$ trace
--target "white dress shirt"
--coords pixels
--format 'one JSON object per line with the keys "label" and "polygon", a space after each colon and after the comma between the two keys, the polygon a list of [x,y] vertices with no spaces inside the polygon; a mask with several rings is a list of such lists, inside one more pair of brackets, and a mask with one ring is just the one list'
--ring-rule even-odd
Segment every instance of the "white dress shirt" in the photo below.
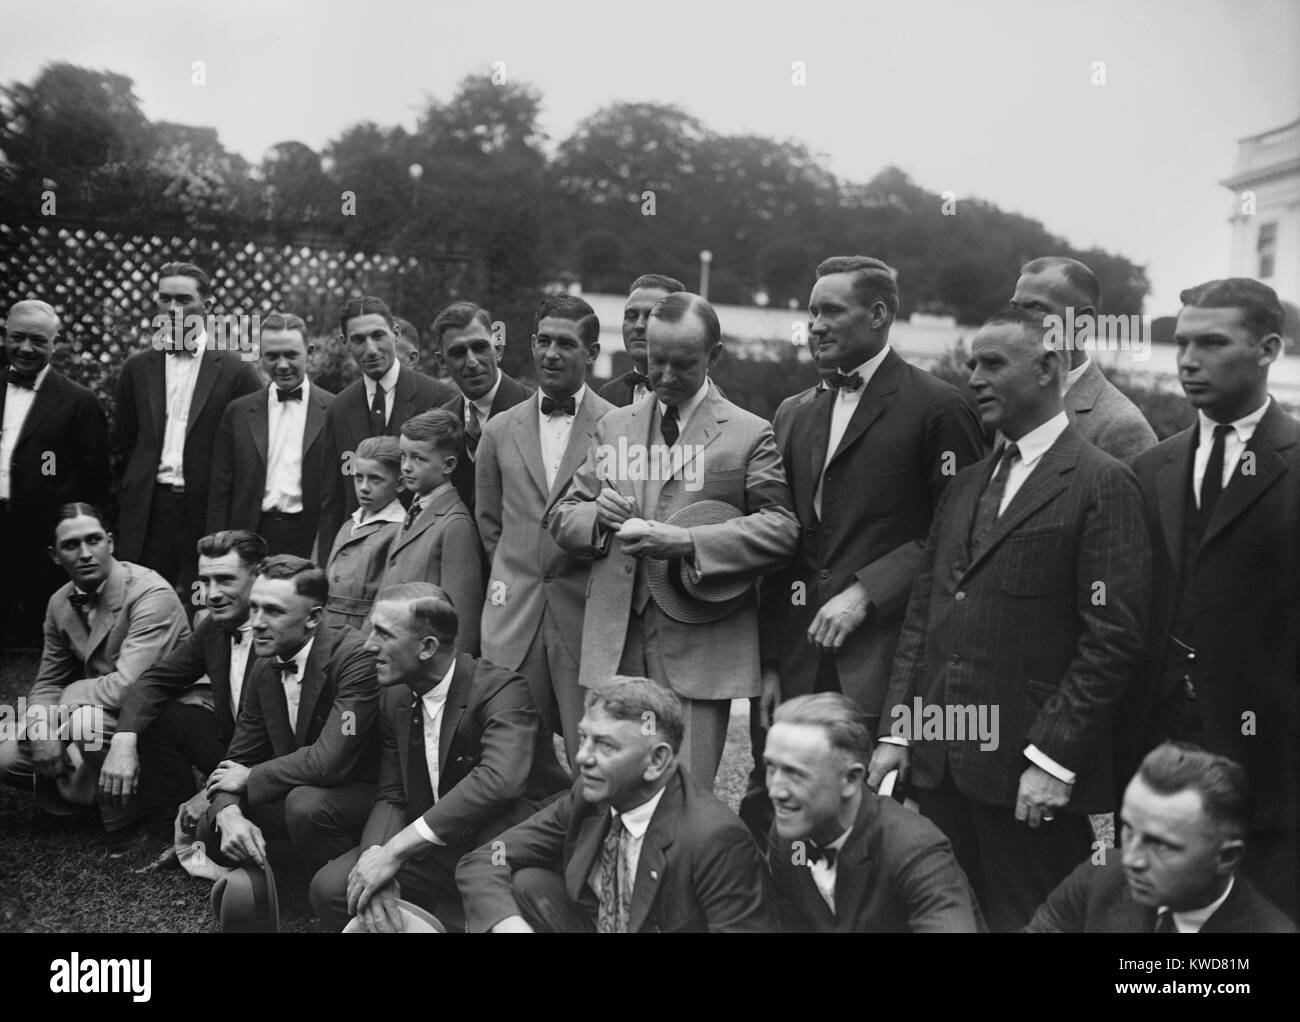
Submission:
{"label": "white dress shirt", "polygon": [[1062,395],[1066,394],[1078,381],[1087,370],[1091,361],[1090,358],[1085,358],[1083,362],[1077,367],[1069,371],[1065,376],[1063,382]]}
{"label": "white dress shirt", "polygon": [[386,426],[389,422],[393,412],[395,388],[400,372],[400,364],[395,360],[388,370],[377,382],[368,376],[362,376],[366,399],[368,409],[373,408],[376,385],[383,390],[385,413],[384,418]]}
{"label": "white dress shirt", "polygon": [[[480,435],[484,426],[491,416],[491,408],[501,384],[502,374],[498,367],[495,383],[484,395],[473,401],[466,399],[464,403],[464,420],[463,424],[467,432],[475,416],[477,417],[477,424]],[[475,462],[475,453],[469,451],[467,446],[467,453],[471,462]]]}
{"label": "white dress shirt", "polygon": [[351,515],[352,526],[349,538],[354,535],[359,527],[374,522],[394,522],[400,525],[404,522],[407,511],[398,499],[394,498],[388,505],[367,517],[363,515],[363,509],[359,506]]}
{"label": "white dress shirt", "polygon": [[305,376],[301,384],[302,396],[300,400],[280,401],[274,382],[268,390],[268,445],[266,478],[261,510],[265,512],[276,511],[288,514],[297,514],[303,511],[302,488],[302,459],[307,407],[310,385]]}
{"label": "white dress shirt", "polygon": [[[276,670],[284,689],[291,728],[296,732],[301,689],[308,657],[314,641],[314,636],[309,639],[292,659],[299,666],[296,674]],[[272,664],[279,661],[280,657],[273,657]]]}
{"label": "white dress shirt", "polygon": [[1002,467],[1002,471],[1009,473],[998,513],[999,517],[1005,512],[1014,497],[1046,452],[1059,438],[1069,424],[1068,415],[1063,411],[1026,434],[1016,443],[1020,455],[1011,464],[1009,469]]}
{"label": "white dress shirt", "polygon": [[[1271,399],[1267,398],[1259,409],[1229,424],[1234,430],[1225,436],[1222,487],[1226,490],[1236,469],[1243,451],[1268,409]],[[1201,488],[1213,444],[1215,427],[1220,424],[1209,418],[1204,411],[1198,411],[1199,432],[1193,467],[1193,491],[1198,509],[1200,505]]]}
{"label": "white dress shirt", "polygon": [[[628,886],[629,893],[634,885],[645,834],[665,789],[661,789],[644,803],[621,814],[623,831],[620,837],[619,849],[621,858],[619,879]],[[600,884],[601,861],[598,854],[588,877],[589,885],[599,899],[601,893]],[[611,807],[610,811],[611,817],[619,814]]]}
{"label": "white dress shirt", "polygon": [[[1235,882],[1235,876],[1232,876],[1221,896],[1211,903],[1201,908],[1184,912],[1173,912],[1173,918],[1176,933],[1198,933],[1214,913],[1219,909],[1229,896]],[[1161,906],[1161,911],[1167,910],[1167,906]]]}
{"label": "white dress shirt", "polygon": [[190,410],[200,368],[208,340],[204,331],[198,337],[193,356],[184,351],[164,356],[166,404],[166,415],[163,442],[156,481],[165,485],[184,485],[184,448]]}
{"label": "white dress shirt", "polygon": [[839,860],[839,853],[846,843],[852,828],[850,827],[838,838],[825,847],[836,852],[835,865],[830,865],[823,859],[808,863],[810,874],[816,887],[832,913],[835,914],[835,890]]}
{"label": "white dress shirt", "polygon": [[862,385],[856,391],[841,387],[836,390],[832,398],[832,411],[826,453],[813,500],[814,512],[821,518],[823,479],[825,471],[843,438],[853,414],[874,375],[889,353],[891,347],[887,342],[877,354],[848,373],[857,372],[862,378]]}
{"label": "white dress shirt", "polygon": [[[707,395],[710,381],[706,373],[704,382],[691,397],[677,406],[679,433],[679,437],[684,434],[691,417]],[[656,401],[661,425],[668,406],[663,401]]]}
{"label": "white dress shirt", "polygon": [[545,396],[539,388],[537,397],[537,409],[542,457],[548,489],[553,487],[569,438],[576,414],[587,391],[585,382],[573,396],[575,412],[574,416],[558,412],[548,416],[541,412],[541,400]]}
{"label": "white dress shirt", "polygon": [[[440,733],[446,702],[456,665],[454,659],[440,682],[421,697],[421,714],[423,723],[424,745],[427,769],[435,804],[438,799],[440,776]],[[425,841],[439,845],[446,844],[424,821],[420,816],[413,821],[416,831]]]}
{"label": "white dress shirt", "polygon": [[[240,699],[248,660],[251,654],[251,622],[247,620],[239,627],[238,632],[242,637],[240,643],[230,642],[229,670],[232,717],[237,720],[239,715]],[[300,671],[304,668],[300,663]]]}
{"label": "white dress shirt", "polygon": [[49,371],[49,366],[45,365],[35,377],[33,389],[7,382],[3,420],[0,424],[0,500],[11,500],[11,465],[18,440],[27,416],[35,400],[36,394],[42,385]]}

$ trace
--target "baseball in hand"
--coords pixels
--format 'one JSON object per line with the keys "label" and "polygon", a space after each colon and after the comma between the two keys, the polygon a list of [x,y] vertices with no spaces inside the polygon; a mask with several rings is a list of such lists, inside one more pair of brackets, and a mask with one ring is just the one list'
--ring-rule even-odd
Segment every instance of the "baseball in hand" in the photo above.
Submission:
{"label": "baseball in hand", "polygon": [[643,518],[631,518],[624,521],[617,533],[617,538],[623,541],[635,541],[646,535],[650,529],[648,523]]}

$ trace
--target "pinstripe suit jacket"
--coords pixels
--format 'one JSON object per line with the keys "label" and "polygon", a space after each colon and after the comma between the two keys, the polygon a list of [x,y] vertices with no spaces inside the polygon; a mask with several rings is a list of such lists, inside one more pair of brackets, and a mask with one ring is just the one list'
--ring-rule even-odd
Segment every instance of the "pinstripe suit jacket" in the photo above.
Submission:
{"label": "pinstripe suit jacket", "polygon": [[1029,763],[1022,752],[1030,744],[1078,776],[1067,810],[1084,814],[1112,810],[1113,707],[1131,680],[1144,648],[1151,587],[1151,545],[1136,479],[1128,468],[1087,442],[1068,426],[1024,481],[977,554],[970,555],[969,536],[978,501],[991,476],[995,459],[989,458],[960,472],[948,489],[931,528],[924,565],[911,596],[879,730],[888,736],[902,709],[912,713],[916,696],[927,705],[984,705],[998,710],[997,748],[982,752],[979,738],[912,741],[912,778],[921,789],[937,789],[947,767],[962,795],[974,801],[1011,807],[1015,804],[1020,776]]}

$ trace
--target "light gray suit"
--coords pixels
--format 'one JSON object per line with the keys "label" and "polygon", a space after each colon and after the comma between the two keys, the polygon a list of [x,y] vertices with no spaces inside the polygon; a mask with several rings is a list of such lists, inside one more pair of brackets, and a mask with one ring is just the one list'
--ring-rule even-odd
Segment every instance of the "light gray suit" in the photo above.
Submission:
{"label": "light gray suit", "polygon": [[[608,412],[597,426],[593,446],[568,491],[549,514],[552,534],[565,549],[594,556],[584,622],[580,682],[585,688],[600,684],[619,672],[627,654],[644,641],[644,667],[653,679],[666,684],[690,703],[683,757],[699,782],[710,784],[722,751],[705,743],[692,753],[692,718],[697,712],[711,714],[707,726],[717,727],[716,713],[732,699],[756,696],[760,689],[757,599],[753,590],[731,614],[709,624],[683,624],[661,613],[648,595],[642,562],[623,552],[611,533],[598,525],[595,502],[603,484],[596,471],[603,455],[640,444],[649,449],[663,443],[657,397],[652,394],[640,403]],[[771,425],[721,397],[711,382],[707,394],[682,429],[678,442],[685,454],[682,470],[667,480],[617,478],[609,483],[636,500],[640,517],[662,522],[686,506],[704,500],[721,500],[739,509],[743,515],[723,523],[691,528],[699,578],[759,576],[782,565],[796,550],[799,529]],[[687,489],[687,479],[695,477],[697,488]]]}
{"label": "light gray suit", "polygon": [[1090,359],[1084,372],[1063,397],[1063,403],[1069,420],[1084,438],[1105,452],[1126,463],[1131,462],[1138,454],[1157,445],[1157,437],[1142,412],[1106,378],[1094,359]]}
{"label": "light gray suit", "polygon": [[577,409],[554,482],[547,486],[539,428],[539,393],[488,420],[476,451],[476,520],[480,538],[491,565],[480,633],[483,657],[496,665],[523,674],[543,720],[545,739],[553,732],[563,734],[570,762],[575,754],[583,698],[578,679],[587,584],[592,563],[590,553],[571,553],[560,548],[544,525],[545,518],[586,458],[598,422],[613,406],[588,387]]}

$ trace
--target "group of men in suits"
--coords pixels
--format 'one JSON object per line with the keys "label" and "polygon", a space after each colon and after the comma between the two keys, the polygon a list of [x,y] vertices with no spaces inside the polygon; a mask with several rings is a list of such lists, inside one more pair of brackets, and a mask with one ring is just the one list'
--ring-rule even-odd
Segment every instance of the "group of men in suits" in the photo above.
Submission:
{"label": "group of men in suits", "polygon": [[[1220,858],[1286,911],[1295,914],[1300,763],[1289,739],[1300,717],[1300,656],[1295,649],[1300,481],[1298,426],[1267,394],[1268,367],[1281,351],[1282,309],[1271,289],[1250,280],[1215,281],[1184,292],[1176,333],[1180,378],[1199,421],[1164,444],[1059,323],[1095,316],[1101,293],[1087,266],[1054,256],[1025,264],[1008,305],[975,334],[969,367],[977,415],[959,391],[902,360],[888,340],[900,304],[897,274],[880,260],[854,256],[823,261],[808,306],[820,384],[784,401],[772,425],[729,402],[709,376],[723,349],[716,312],[672,278],[645,274],[630,286],[622,332],[635,367],[596,395],[586,381],[600,348],[596,314],[576,295],[545,298],[533,322],[534,393],[500,370],[501,338],[486,309],[460,301],[441,311],[430,332],[454,389],[398,360],[398,322],[379,298],[351,299],[339,329],[362,375],[334,399],[305,378],[310,341],[300,318],[277,314],[263,322],[261,356],[269,389],[232,353],[170,338],[126,361],[119,387],[120,435],[132,443],[123,485],[121,548],[209,606],[192,635],[183,620],[125,704],[98,783],[116,811],[187,800],[180,816],[225,860],[265,857],[268,842],[287,842],[313,879],[312,901],[331,926],[359,913],[370,928],[394,927],[397,884],[447,912],[462,893],[471,929],[745,929],[762,916],[772,878],[781,915],[794,928],[1022,929],[1065,882],[1083,891],[1095,817],[1125,804],[1124,847],[1134,772],[1162,742],[1179,742],[1181,770],[1149,773],[1139,792],[1165,799],[1195,788],[1202,813],[1237,850]],[[756,776],[741,813],[772,865],[734,906],[715,912],[682,895],[680,919],[638,902],[638,885],[666,878],[666,864],[638,870],[639,849],[667,804],[674,819],[707,818],[733,698],[751,698]],[[386,576],[363,638],[322,624],[328,584],[317,565],[355,505],[349,464],[363,438],[400,435],[412,560]],[[60,378],[45,363],[59,323],[49,306],[27,301],[7,321],[4,450],[12,494],[33,421],[67,439],[98,407],[75,390],[59,416],[32,411]],[[210,302],[206,273],[189,263],[160,271],[158,308],[197,316]],[[1245,823],[1188,764],[1200,754],[1244,767]],[[574,789],[494,844],[481,844],[565,786],[551,735],[562,736]],[[893,778],[910,782],[920,818],[872,792]],[[77,483],[92,490],[107,453],[77,460]],[[460,739],[445,714],[479,727],[457,759],[441,762]],[[0,503],[3,513],[34,515],[29,498]],[[867,883],[848,864],[890,866]],[[1129,894],[1143,886],[1125,851]],[[654,722],[638,743],[629,726]]]}

